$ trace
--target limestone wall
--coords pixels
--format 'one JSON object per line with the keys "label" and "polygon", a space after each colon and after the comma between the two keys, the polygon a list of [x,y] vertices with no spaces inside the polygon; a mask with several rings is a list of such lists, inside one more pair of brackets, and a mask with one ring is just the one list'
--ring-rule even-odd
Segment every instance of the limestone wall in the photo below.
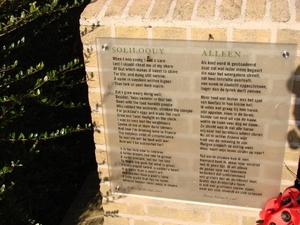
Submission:
{"label": "limestone wall", "polygon": [[[297,59],[294,70],[300,66],[300,0],[96,0],[92,1],[81,15],[81,27],[82,39],[86,61],[86,69],[89,79],[89,87],[90,103],[92,110],[92,117],[96,124],[99,132],[95,131],[96,156],[99,167],[99,175],[102,179],[101,188],[103,195],[103,207],[105,211],[119,210],[118,217],[105,216],[105,224],[114,225],[188,225],[202,224],[223,225],[253,225],[258,218],[259,209],[244,209],[233,207],[186,203],[182,202],[138,197],[111,195],[109,188],[109,177],[107,169],[106,152],[100,103],[99,77],[97,65],[95,39],[97,37],[138,38],[161,39],[208,40],[210,33],[215,41],[263,42],[268,43],[298,43]],[[292,171],[296,172],[299,153],[298,146],[300,134],[297,124],[300,120],[299,116],[300,92],[299,84],[300,75],[295,75],[293,105],[291,110],[288,140],[295,147],[291,148],[287,142],[285,162]],[[293,184],[295,178],[288,171],[284,166],[282,180],[282,189]],[[300,74],[299,69],[295,74]]]}

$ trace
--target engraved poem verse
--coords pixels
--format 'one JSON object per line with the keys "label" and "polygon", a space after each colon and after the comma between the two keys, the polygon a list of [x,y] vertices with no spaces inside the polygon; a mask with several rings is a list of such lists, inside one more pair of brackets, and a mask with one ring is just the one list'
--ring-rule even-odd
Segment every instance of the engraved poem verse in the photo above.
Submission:
{"label": "engraved poem verse", "polygon": [[[279,102],[289,102],[290,96],[285,86],[288,77],[282,75],[282,67],[275,70],[267,66],[268,62],[262,58],[269,46],[263,45],[257,50],[238,44],[233,49],[227,48],[225,43],[189,43],[185,46],[160,40],[158,45],[150,46],[146,40],[140,40],[140,46],[135,46],[133,40],[126,45],[126,39],[119,43],[115,40],[115,44],[108,48],[100,47],[99,68],[108,68],[100,71],[100,78],[104,115],[105,132],[113,188],[128,193],[177,199],[244,206],[247,198],[247,206],[260,207],[272,193],[265,188],[266,182],[279,188],[285,142],[285,138],[276,136],[276,131],[272,126],[282,129],[288,128],[285,122],[288,118],[288,107],[281,109],[280,114],[276,111]],[[284,60],[280,55],[273,58],[273,63]],[[282,84],[280,91],[273,91],[274,87],[278,88]],[[99,39],[101,47],[106,39]],[[278,118],[279,114],[286,117]],[[167,47],[160,43],[165,43]]]}

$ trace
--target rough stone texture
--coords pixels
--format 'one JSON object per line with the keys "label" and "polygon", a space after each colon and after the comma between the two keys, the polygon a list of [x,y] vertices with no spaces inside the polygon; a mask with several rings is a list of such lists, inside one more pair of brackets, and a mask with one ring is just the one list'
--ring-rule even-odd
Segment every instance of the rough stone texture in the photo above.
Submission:
{"label": "rough stone texture", "polygon": [[145,27],[116,27],[115,31],[116,35],[116,37],[123,38],[147,38],[147,33],[148,35],[147,28]]}
{"label": "rough stone texture", "polygon": [[244,216],[243,219],[242,224],[254,224],[252,225],[256,224],[256,222],[259,218],[258,216],[257,218]]}
{"label": "rough stone texture", "polygon": [[[295,178],[293,174],[286,169],[286,167],[283,167],[282,181],[283,180],[294,180]],[[294,166],[288,165],[289,169],[290,169],[295,172],[297,171],[297,166]]]}
{"label": "rough stone texture", "polygon": [[165,17],[168,13],[172,2],[172,0],[156,0],[155,3],[155,4],[150,15],[150,18],[155,19],[161,19]]}
{"label": "rough stone texture", "polygon": [[116,217],[106,216],[104,219],[104,225],[130,225],[130,222],[128,218]]}
{"label": "rough stone texture", "polygon": [[205,212],[188,210],[184,210],[168,207],[157,207],[152,206],[148,207],[148,215],[150,216],[157,217],[161,217],[173,219],[182,220],[187,220],[191,222],[202,223],[203,223],[206,221]]}
{"label": "rough stone texture", "polygon": [[210,223],[212,224],[229,225],[238,225],[238,214],[227,214],[223,212],[211,212],[210,217]]}
{"label": "rough stone texture", "polygon": [[81,18],[87,18],[87,19],[95,17],[98,15],[104,5],[107,1],[108,0],[93,0],[89,3],[91,4],[88,4],[84,10],[81,15]]}
{"label": "rough stone texture", "polygon": [[244,30],[234,29],[233,34],[233,39],[234,41],[247,42],[270,42],[271,36],[271,31],[269,30]]}
{"label": "rough stone texture", "polygon": [[216,1],[214,0],[202,0],[204,1],[200,1],[198,5],[197,12],[197,16],[200,17],[213,17],[215,13]]}
{"label": "rough stone texture", "polygon": [[108,7],[107,12],[106,10],[105,16],[118,16],[116,15],[120,16],[125,8],[127,4],[128,0],[112,0]]}
{"label": "rough stone texture", "polygon": [[191,31],[191,39],[194,40],[201,40],[206,41],[210,39],[210,33],[213,39],[210,40],[213,41],[226,41],[227,37],[226,29],[209,29],[193,28]]}
{"label": "rough stone texture", "polygon": [[98,133],[100,132],[95,131],[94,134],[94,140],[95,144],[103,145],[105,144],[104,133],[102,132]]}
{"label": "rough stone texture", "polygon": [[100,97],[100,93],[98,92],[89,92],[89,97],[90,107],[93,109],[97,109],[101,104]]}
{"label": "rough stone texture", "polygon": [[101,184],[100,182],[100,188],[102,196],[105,197],[107,203],[107,199],[110,195],[111,190],[110,189],[110,185],[109,185],[107,181],[107,183],[103,183],[103,180]]}
{"label": "rough stone texture", "polygon": [[295,1],[296,16],[296,21],[299,22],[300,22],[300,1],[298,0]]}
{"label": "rough stone texture", "polygon": [[298,44],[298,48],[300,51],[300,31],[298,30],[297,30],[282,29],[277,31],[277,38],[276,42],[279,43],[285,43]]}
{"label": "rough stone texture", "polygon": [[128,16],[139,16],[144,17],[150,5],[152,0],[145,0],[141,1],[135,0],[131,6],[128,14],[130,15]]}
{"label": "rough stone texture", "polygon": [[[284,160],[287,161],[296,161],[299,157],[299,152],[297,147],[297,149],[287,148],[285,149],[285,153]],[[297,137],[299,141],[299,133],[296,133],[296,139]],[[297,132],[297,130],[294,131]]]}
{"label": "rough stone texture", "polygon": [[119,210],[119,213],[124,214],[138,215],[143,216],[145,215],[144,210],[144,209],[143,205],[134,204],[130,204],[120,203],[114,202],[114,204],[110,204],[110,202],[103,204],[103,207],[105,211],[108,211]]}
{"label": "rough stone texture", "polygon": [[195,0],[178,0],[174,11],[173,17],[174,19],[185,20],[190,20],[193,12],[193,8],[195,3]]}
{"label": "rough stone texture", "polygon": [[99,83],[99,76],[98,72],[92,71],[86,71],[87,77],[87,83],[89,88],[99,88],[100,84]]}
{"label": "rough stone texture", "polygon": [[271,3],[271,17],[273,21],[278,22],[286,22],[290,20],[290,18],[289,5],[288,0],[272,0]]}
{"label": "rough stone texture", "polygon": [[[82,36],[82,42],[86,45],[90,45],[95,44],[95,41],[96,37],[110,37],[111,35],[111,28],[107,26],[105,26],[95,27],[93,30],[92,26],[84,26],[86,29],[87,33]],[[86,31],[83,31],[80,33],[84,32]]]}
{"label": "rough stone texture", "polygon": [[88,67],[97,67],[97,58],[96,51],[90,51],[88,52],[86,48],[83,52],[84,52],[85,64]]}
{"label": "rough stone texture", "polygon": [[99,177],[102,181],[109,180],[109,176],[108,167],[104,167],[106,168],[101,168],[101,170],[99,174]]}
{"label": "rough stone texture", "polygon": [[246,10],[246,20],[262,20],[265,14],[266,6],[266,0],[249,0],[251,1],[247,1]]}
{"label": "rough stone texture", "polygon": [[241,13],[242,0],[224,0],[222,3],[220,11],[220,17],[225,20],[232,20],[240,17]]}
{"label": "rough stone texture", "polygon": [[96,148],[95,154],[97,163],[100,164],[108,163],[107,162],[107,152],[102,150],[97,150]]}
{"label": "rough stone texture", "polygon": [[[97,127],[102,126],[103,126],[103,117],[102,113],[93,113],[92,111],[92,121],[95,122]],[[100,92],[99,95],[100,97]]]}
{"label": "rough stone texture", "polygon": [[186,39],[186,29],[182,28],[163,27],[162,27],[156,27],[152,29],[153,37],[153,38],[158,39]]}

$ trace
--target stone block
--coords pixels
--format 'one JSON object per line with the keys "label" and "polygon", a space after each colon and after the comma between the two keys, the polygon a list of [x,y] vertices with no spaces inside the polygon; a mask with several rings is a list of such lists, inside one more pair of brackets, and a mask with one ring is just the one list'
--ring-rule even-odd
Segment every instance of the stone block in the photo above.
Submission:
{"label": "stone block", "polygon": [[[87,33],[82,36],[81,39],[84,45],[94,45],[96,42],[96,38],[99,37],[110,37],[111,35],[111,28],[107,26],[94,27],[94,29],[93,26],[81,26],[81,30],[85,28]],[[83,32],[85,31],[81,31],[81,33]]]}
{"label": "stone block", "polygon": [[146,13],[147,13],[148,9],[150,6],[152,0],[145,0],[141,1],[139,0],[135,0],[132,4],[129,10],[129,16],[140,16],[144,18]]}
{"label": "stone block", "polygon": [[253,20],[255,21],[262,20],[265,14],[266,8],[266,0],[250,0],[252,1],[247,1],[246,10],[246,20]]}
{"label": "stone block", "polygon": [[[100,87],[99,80],[99,73],[94,71],[87,71],[86,69],[87,83],[88,87],[91,88],[98,88]],[[97,69],[96,66],[95,69]]]}
{"label": "stone block", "polygon": [[96,50],[90,51],[88,52],[86,48],[83,52],[84,56],[85,66],[88,67],[97,67],[98,65],[97,61],[97,57]]}
{"label": "stone block", "polygon": [[158,39],[181,39],[185,40],[186,38],[186,30],[185,28],[163,27],[156,27],[152,29],[153,38]]}
{"label": "stone block", "polygon": [[296,20],[299,24],[300,20],[300,1],[295,1],[295,5],[296,15]]}
{"label": "stone block", "polygon": [[165,17],[169,12],[171,4],[173,0],[156,0],[155,3],[150,15],[150,18],[155,19],[161,19]]}
{"label": "stone block", "polygon": [[109,197],[111,192],[110,187],[111,186],[106,183],[101,183],[100,186],[100,192],[101,192],[103,197]]}
{"label": "stone block", "polygon": [[[285,151],[285,153],[284,160],[287,161],[292,161],[297,162],[297,161],[299,157],[298,147],[294,147],[294,148],[287,147]],[[300,141],[300,135],[299,131],[295,134],[297,135],[297,140],[298,142],[297,145]]]}
{"label": "stone block", "polygon": [[289,4],[288,0],[272,0],[271,3],[271,8],[270,10],[272,21],[277,22],[286,22],[290,20]]}
{"label": "stone block", "polygon": [[191,39],[194,40],[200,40],[207,41],[210,39],[216,41],[226,41],[227,39],[227,34],[226,29],[218,28],[212,29],[214,28],[201,29],[203,28],[192,28],[191,33]]}
{"label": "stone block", "polygon": [[99,174],[99,178],[102,180],[100,181],[104,181],[109,180],[109,176],[108,167],[106,166],[102,166],[98,169],[99,171],[98,170]]}
{"label": "stone block", "polygon": [[197,12],[197,16],[200,17],[213,17],[215,14],[216,1],[214,0],[203,0],[205,1],[200,1],[198,5]]}
{"label": "stone block", "polygon": [[102,132],[94,131],[94,140],[95,144],[104,145],[105,143],[104,133]]}
{"label": "stone block", "polygon": [[193,12],[193,8],[195,3],[195,0],[178,0],[174,11],[173,17],[174,19],[183,20],[190,20]]}
{"label": "stone block", "polygon": [[[296,179],[294,175],[289,171],[288,170],[284,165],[283,167],[282,176],[282,180],[288,180],[292,182],[290,183],[293,183],[295,179]],[[287,165],[287,166],[290,170],[296,174],[297,172],[298,167],[296,166]],[[298,162],[298,159],[297,160]]]}
{"label": "stone block", "polygon": [[255,217],[243,216],[242,223],[244,225],[251,225],[256,224],[256,221],[260,219],[259,217],[259,213],[257,216],[258,217]]}
{"label": "stone block", "polygon": [[248,30],[234,29],[233,32],[233,39],[234,41],[245,42],[270,42],[271,36],[271,31],[269,30],[254,30],[250,29]]}
{"label": "stone block", "polygon": [[128,2],[128,0],[112,0],[109,5],[108,8],[105,13],[105,16],[109,17],[112,16],[121,16]]}
{"label": "stone block", "polygon": [[300,32],[299,30],[281,29],[277,31],[277,38],[276,42],[279,43],[283,43],[298,44],[298,50],[300,50]]}
{"label": "stone block", "polygon": [[[210,215],[210,224],[223,225],[239,225],[238,219],[238,215],[240,214],[227,214],[223,212],[211,212]],[[243,225],[245,225],[244,223]]]}
{"label": "stone block", "polygon": [[94,109],[98,109],[101,104],[100,93],[101,92],[89,92],[89,103],[91,108]]}
{"label": "stone block", "polygon": [[107,152],[105,151],[96,149],[95,152],[96,161],[98,164],[102,164],[107,163]]}
{"label": "stone block", "polygon": [[223,0],[221,6],[220,11],[220,15],[221,19],[227,20],[231,20],[239,18],[241,14],[242,0]]}
{"label": "stone block", "polygon": [[102,126],[103,126],[103,116],[101,112],[98,113],[92,112],[91,117],[92,115],[92,122],[96,124],[97,127]]}
{"label": "stone block", "polygon": [[130,225],[130,220],[127,218],[117,217],[107,216],[104,219],[104,221],[103,225]]}
{"label": "stone block", "polygon": [[123,26],[125,27],[116,27],[115,31],[116,35],[116,37],[121,38],[147,38],[148,36],[148,32],[146,27],[127,27]]}
{"label": "stone block", "polygon": [[110,202],[103,204],[104,211],[111,211],[118,210],[120,214],[127,214],[134,215],[145,216],[144,207],[143,205],[137,204],[131,204],[121,203],[114,201],[116,202]]}
{"label": "stone block", "polygon": [[148,209],[148,216],[159,217],[174,219],[184,221],[188,221],[198,223],[205,223],[206,221],[206,213],[203,211],[188,210],[176,209],[178,208],[161,207],[149,206]]}
{"label": "stone block", "polygon": [[106,0],[98,0],[94,1],[91,1],[90,4],[88,4],[84,10],[81,15],[81,18],[86,18],[88,19],[97,17],[97,16],[106,2],[108,1]]}

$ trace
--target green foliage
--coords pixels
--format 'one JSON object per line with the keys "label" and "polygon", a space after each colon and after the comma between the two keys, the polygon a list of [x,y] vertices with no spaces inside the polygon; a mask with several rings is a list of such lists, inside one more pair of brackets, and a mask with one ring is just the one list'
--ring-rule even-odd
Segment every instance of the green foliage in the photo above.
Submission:
{"label": "green foliage", "polygon": [[[78,42],[79,37],[78,24],[78,16],[83,3],[54,0],[44,1],[34,1],[0,0],[0,122],[0,224],[37,224],[36,219],[46,224],[55,224],[53,218],[64,205],[58,200],[60,195],[69,196],[64,193],[68,191],[74,195],[78,189],[76,181],[80,168],[84,170],[89,159],[87,154],[81,150],[85,148],[92,148],[92,128],[87,97],[87,88],[82,54]],[[49,216],[45,220],[45,213]]]}

